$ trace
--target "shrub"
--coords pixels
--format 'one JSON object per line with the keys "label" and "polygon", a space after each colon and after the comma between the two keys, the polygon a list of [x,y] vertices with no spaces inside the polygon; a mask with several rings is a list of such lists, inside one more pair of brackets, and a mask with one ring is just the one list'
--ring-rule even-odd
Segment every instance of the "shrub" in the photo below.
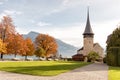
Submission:
{"label": "shrub", "polygon": [[99,57],[98,53],[97,53],[93,51],[91,51],[88,55],[88,61],[93,61],[93,62],[98,59],[99,59]]}

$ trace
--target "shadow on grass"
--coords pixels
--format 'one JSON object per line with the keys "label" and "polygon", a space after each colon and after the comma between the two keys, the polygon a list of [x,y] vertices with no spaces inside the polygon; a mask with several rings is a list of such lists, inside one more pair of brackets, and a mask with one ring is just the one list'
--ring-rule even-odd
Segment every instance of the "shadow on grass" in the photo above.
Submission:
{"label": "shadow on grass", "polygon": [[80,64],[76,63],[78,64],[65,64],[65,65],[63,64],[59,65],[55,65],[43,66],[26,66],[22,67],[24,66],[20,67],[4,67],[0,68],[0,70],[11,72],[18,73],[26,74],[35,75],[40,75],[44,76],[42,75],[46,76],[50,76],[57,75],[64,72],[75,69],[76,68],[86,65],[87,64]]}
{"label": "shadow on grass", "polygon": [[[69,71],[72,72],[78,72],[82,71],[80,72],[89,71],[104,71],[102,70],[107,71],[108,70],[108,66],[105,64],[99,63],[95,63],[84,67],[87,67],[85,69],[77,70],[79,69],[75,69],[83,66],[87,64],[80,64],[76,63],[78,64],[64,64],[66,65],[62,64],[60,65],[56,65],[42,66],[26,66],[22,67],[24,66],[20,67],[6,67],[0,68],[0,70],[11,72],[19,73],[32,74],[37,74],[38,73],[40,75],[45,72],[57,72],[57,71],[62,73],[70,70],[72,70],[74,71]],[[115,69],[119,70],[120,70],[120,68],[116,68]],[[88,64],[90,64],[89,62]],[[111,68],[113,69],[114,69],[114,68]],[[73,70],[74,68],[75,70]]]}

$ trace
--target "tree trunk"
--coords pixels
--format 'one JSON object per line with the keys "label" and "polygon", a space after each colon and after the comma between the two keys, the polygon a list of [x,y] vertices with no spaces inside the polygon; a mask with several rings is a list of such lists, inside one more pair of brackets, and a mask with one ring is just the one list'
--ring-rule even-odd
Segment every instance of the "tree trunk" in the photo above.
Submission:
{"label": "tree trunk", "polygon": [[3,59],[3,54],[1,52],[1,57],[0,58]]}
{"label": "tree trunk", "polygon": [[16,59],[16,54],[14,56]]}
{"label": "tree trunk", "polygon": [[25,60],[27,60],[27,56],[25,56]]}

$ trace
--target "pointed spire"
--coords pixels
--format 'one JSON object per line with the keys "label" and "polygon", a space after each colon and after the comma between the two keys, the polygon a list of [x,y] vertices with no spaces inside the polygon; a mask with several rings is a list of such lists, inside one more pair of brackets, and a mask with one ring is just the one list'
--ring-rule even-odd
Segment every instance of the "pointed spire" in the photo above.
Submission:
{"label": "pointed spire", "polygon": [[94,35],[94,34],[91,27],[89,17],[89,8],[88,6],[87,15],[87,21],[85,30],[83,34],[84,35]]}

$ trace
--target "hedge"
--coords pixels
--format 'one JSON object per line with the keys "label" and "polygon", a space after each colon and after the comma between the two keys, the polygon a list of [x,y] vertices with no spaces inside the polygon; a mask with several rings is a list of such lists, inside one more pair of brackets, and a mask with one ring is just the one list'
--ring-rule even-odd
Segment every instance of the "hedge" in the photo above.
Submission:
{"label": "hedge", "polygon": [[111,47],[107,53],[107,64],[111,66],[120,66],[120,47]]}

